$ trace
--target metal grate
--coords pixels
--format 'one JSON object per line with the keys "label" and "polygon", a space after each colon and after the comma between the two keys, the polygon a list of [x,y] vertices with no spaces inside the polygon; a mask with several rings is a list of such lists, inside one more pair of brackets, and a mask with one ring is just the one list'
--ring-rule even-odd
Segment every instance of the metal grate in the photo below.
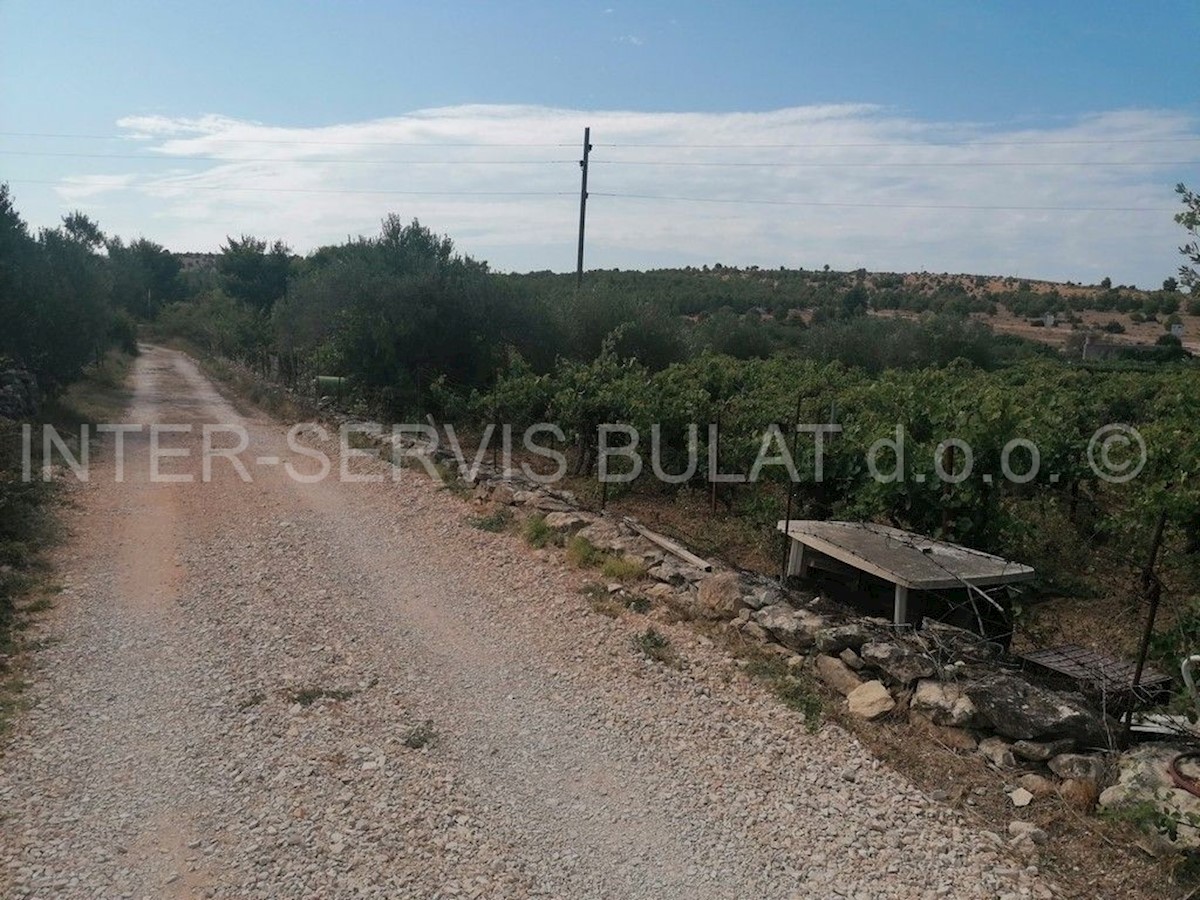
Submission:
{"label": "metal grate", "polygon": [[[1133,681],[1136,667],[1133,663],[1112,657],[1078,645],[1066,644],[1022,654],[1021,659],[1026,663],[1074,682],[1087,693],[1108,698],[1110,702],[1127,703],[1134,695]],[[1169,689],[1173,679],[1149,666],[1144,666],[1135,694],[1140,705],[1149,701],[1162,691]]]}

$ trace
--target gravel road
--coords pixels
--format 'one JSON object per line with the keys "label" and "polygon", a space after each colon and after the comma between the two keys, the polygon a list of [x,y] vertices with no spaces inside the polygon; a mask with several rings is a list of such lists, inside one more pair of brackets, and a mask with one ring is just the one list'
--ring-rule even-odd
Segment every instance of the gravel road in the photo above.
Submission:
{"label": "gravel road", "polygon": [[[32,708],[19,716],[0,761],[0,893],[7,897],[229,897],[883,898],[1049,896],[1035,872],[1012,862],[988,839],[885,767],[836,725],[808,734],[799,718],[738,673],[731,660],[685,625],[663,626],[688,664],[683,672],[645,659],[631,644],[644,619],[610,619],[590,611],[575,574],[513,537],[474,529],[464,501],[413,475],[380,483],[298,483],[261,457],[292,458],[279,423],[237,413],[181,353],[152,348],[137,360],[130,422],[237,423],[249,430],[248,483],[217,458],[211,483],[199,482],[199,460],[163,459],[162,471],[198,473],[194,483],[151,483],[146,436],[128,435],[122,483],[115,481],[115,453],[104,452],[68,515],[73,537],[57,558],[63,592],[41,629],[50,640],[33,658]],[[196,432],[162,441],[200,453]],[[359,460],[357,472],[384,475],[384,463]]]}

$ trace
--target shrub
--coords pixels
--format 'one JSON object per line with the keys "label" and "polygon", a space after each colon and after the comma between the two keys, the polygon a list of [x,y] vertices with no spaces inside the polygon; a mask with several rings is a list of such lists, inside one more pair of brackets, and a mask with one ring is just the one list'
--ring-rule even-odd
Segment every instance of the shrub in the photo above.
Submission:
{"label": "shrub", "polygon": [[593,567],[602,564],[605,555],[588,540],[580,535],[575,535],[568,543],[566,549],[567,558],[574,565],[581,568]]}
{"label": "shrub", "polygon": [[527,519],[522,528],[523,535],[527,543],[534,548],[543,548],[551,539],[554,533],[545,522],[545,517],[541,515],[536,515]]}
{"label": "shrub", "polygon": [[668,638],[653,628],[649,628],[644,632],[638,633],[634,638],[635,648],[648,658],[667,665],[677,665],[679,660],[677,655]]}
{"label": "shrub", "polygon": [[637,580],[645,576],[647,569],[646,565],[642,561],[623,556],[610,556],[602,562],[601,573],[607,578],[623,582]]}
{"label": "shrub", "polygon": [[501,507],[489,514],[475,519],[472,523],[478,529],[494,533],[502,532],[506,530],[512,518],[512,512],[506,507]]}

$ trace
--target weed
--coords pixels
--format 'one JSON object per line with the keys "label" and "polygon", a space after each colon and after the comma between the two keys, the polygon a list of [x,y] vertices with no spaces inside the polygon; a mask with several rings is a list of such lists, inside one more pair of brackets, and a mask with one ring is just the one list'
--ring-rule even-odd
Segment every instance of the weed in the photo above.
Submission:
{"label": "weed", "polygon": [[1178,839],[1180,827],[1200,828],[1200,817],[1194,814],[1185,813],[1178,816],[1171,815],[1165,811],[1156,803],[1150,800],[1145,800],[1139,802],[1101,810],[1099,814],[1104,818],[1114,821],[1126,822],[1147,833],[1158,833],[1174,841]]}
{"label": "weed", "polygon": [[626,605],[633,612],[644,615],[650,611],[651,603],[649,599],[640,595],[634,595],[627,600]]}
{"label": "weed", "polygon": [[679,658],[674,648],[667,637],[653,628],[649,628],[644,632],[638,633],[634,638],[635,648],[648,658],[666,665],[675,666],[679,665]]}
{"label": "weed", "polygon": [[806,728],[811,734],[819,729],[823,712],[823,700],[811,680],[790,670],[780,657],[759,652],[753,652],[746,657],[745,673],[751,677],[764,683],[787,706],[803,715]]}
{"label": "weed", "polygon": [[356,449],[375,449],[377,446],[378,435],[367,431],[351,430],[347,432],[347,442],[350,447]]}
{"label": "weed", "polygon": [[0,680],[0,735],[6,730],[9,721],[15,712],[28,706],[28,702],[23,695],[28,685],[19,675],[12,675]]}
{"label": "weed", "polygon": [[291,702],[299,704],[305,708],[322,699],[330,699],[343,702],[353,696],[357,692],[349,689],[327,688],[311,686],[290,690],[288,696]]}
{"label": "weed", "polygon": [[512,512],[506,507],[501,507],[493,512],[482,517],[475,518],[471,523],[478,529],[490,532],[497,533],[505,531],[512,520]]}
{"label": "weed", "polygon": [[823,700],[810,681],[806,678],[798,678],[793,675],[775,684],[775,693],[787,706],[803,715],[806,729],[810,733],[814,733],[819,729],[823,710]]}
{"label": "weed", "polygon": [[431,719],[426,721],[410,729],[404,738],[403,742],[406,747],[410,749],[418,750],[432,745],[436,739],[436,733]]}
{"label": "weed", "polygon": [[33,614],[46,611],[53,608],[53,602],[49,597],[43,596],[20,608],[22,612],[28,614]]}
{"label": "weed", "polygon": [[589,597],[589,605],[592,610],[597,613],[614,619],[619,617],[622,611],[626,608],[624,604],[614,597],[605,591],[604,593]]}
{"label": "weed", "polygon": [[574,535],[567,544],[566,553],[569,563],[581,568],[588,568],[596,566],[602,563],[605,555],[587,539],[580,535]]}
{"label": "weed", "polygon": [[544,516],[539,514],[526,519],[522,528],[523,535],[527,543],[534,548],[541,548],[547,545],[552,539],[554,533],[546,523]]}
{"label": "weed", "polygon": [[646,576],[647,568],[644,562],[629,557],[615,556],[606,557],[601,566],[602,574],[607,578],[622,582],[636,581]]}
{"label": "weed", "polygon": [[472,491],[471,485],[461,478],[457,464],[449,462],[438,462],[434,464],[438,473],[442,488],[461,497],[469,495]]}

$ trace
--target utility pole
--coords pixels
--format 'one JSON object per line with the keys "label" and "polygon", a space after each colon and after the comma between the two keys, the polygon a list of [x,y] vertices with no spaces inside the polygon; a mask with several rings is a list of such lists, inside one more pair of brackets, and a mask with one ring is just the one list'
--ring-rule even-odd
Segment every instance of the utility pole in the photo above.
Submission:
{"label": "utility pole", "polygon": [[583,145],[583,155],[580,162],[581,170],[581,186],[577,262],[577,289],[582,286],[586,205],[588,195],[587,190],[588,168],[589,156],[592,146],[590,142],[590,127],[585,127]]}

